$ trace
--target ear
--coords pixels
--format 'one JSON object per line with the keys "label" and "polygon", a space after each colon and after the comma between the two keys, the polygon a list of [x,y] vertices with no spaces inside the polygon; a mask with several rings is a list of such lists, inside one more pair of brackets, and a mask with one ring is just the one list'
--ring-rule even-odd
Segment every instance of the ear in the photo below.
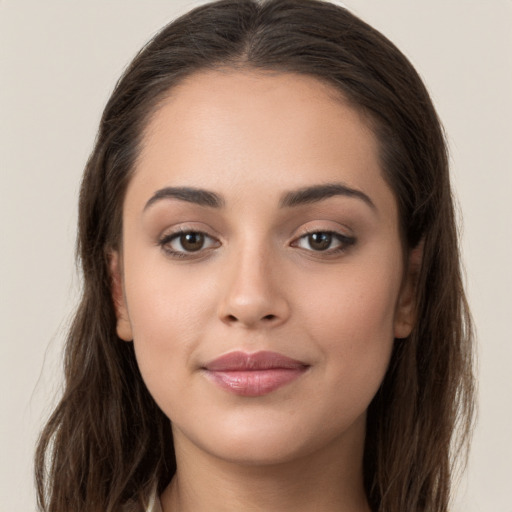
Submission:
{"label": "ear", "polygon": [[122,268],[121,259],[119,252],[114,251],[109,254],[109,263],[111,282],[111,293],[116,315],[116,329],[118,337],[125,341],[133,341],[133,338],[131,324],[129,318],[123,286]]}
{"label": "ear", "polygon": [[408,258],[401,288],[396,307],[394,323],[394,337],[399,339],[408,337],[411,333],[416,321],[417,306],[416,299],[416,295],[417,283],[422,261],[424,244],[422,239],[417,246],[410,251]]}

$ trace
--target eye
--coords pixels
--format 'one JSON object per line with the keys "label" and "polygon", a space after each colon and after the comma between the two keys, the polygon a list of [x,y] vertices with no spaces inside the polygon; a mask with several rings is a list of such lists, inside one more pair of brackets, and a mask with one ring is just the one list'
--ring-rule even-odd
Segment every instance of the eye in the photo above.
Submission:
{"label": "eye", "polygon": [[302,236],[292,244],[295,247],[311,251],[319,252],[323,252],[331,254],[340,252],[356,242],[356,238],[343,235],[340,233],[329,231],[315,231]]}
{"label": "eye", "polygon": [[194,253],[198,253],[203,250],[204,250],[219,246],[219,242],[205,233],[197,231],[180,231],[180,232],[167,235],[162,238],[159,243],[162,248],[170,255],[180,257],[185,257]]}

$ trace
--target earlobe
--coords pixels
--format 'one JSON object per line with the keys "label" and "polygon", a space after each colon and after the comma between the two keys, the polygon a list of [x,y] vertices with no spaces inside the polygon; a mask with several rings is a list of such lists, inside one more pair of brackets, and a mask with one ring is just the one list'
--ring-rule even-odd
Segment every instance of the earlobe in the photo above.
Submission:
{"label": "earlobe", "polygon": [[116,329],[118,337],[125,341],[133,341],[133,338],[131,324],[129,319],[123,287],[123,280],[122,276],[120,256],[117,251],[112,251],[109,256],[109,263],[111,282],[111,293],[116,316]]}
{"label": "earlobe", "polygon": [[399,296],[395,313],[394,328],[394,337],[400,339],[407,338],[411,333],[414,327],[416,321],[417,305],[416,297],[417,283],[422,261],[424,244],[422,240],[415,248],[411,250],[408,258],[406,271]]}

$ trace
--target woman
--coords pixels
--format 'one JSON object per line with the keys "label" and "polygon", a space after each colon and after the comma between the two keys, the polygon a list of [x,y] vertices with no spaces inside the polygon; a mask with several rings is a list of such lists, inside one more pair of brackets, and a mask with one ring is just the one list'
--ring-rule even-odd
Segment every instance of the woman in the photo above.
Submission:
{"label": "woman", "polygon": [[448,505],[453,456],[466,444],[472,417],[471,324],[461,282],[446,150],[439,121],[423,84],[409,62],[387,39],[344,9],[316,0],[223,1],[197,8],[165,28],[138,55],[119,82],[105,110],[95,147],[85,170],[80,199],[79,251],[84,277],[83,297],[67,342],[65,394],[42,435],[37,455],[40,506],[44,511],[113,511],[125,508],[171,511],[192,510],[445,511]]}

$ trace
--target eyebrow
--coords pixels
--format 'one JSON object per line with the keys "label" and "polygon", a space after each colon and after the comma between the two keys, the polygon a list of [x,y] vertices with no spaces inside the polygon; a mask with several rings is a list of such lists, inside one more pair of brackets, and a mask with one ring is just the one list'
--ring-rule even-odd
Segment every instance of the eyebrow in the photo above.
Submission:
{"label": "eyebrow", "polygon": [[[341,196],[359,199],[363,201],[375,211],[376,207],[370,197],[361,191],[347,186],[341,183],[327,183],[302,188],[287,192],[281,197],[279,204],[279,208],[289,208],[307,204],[315,203],[336,196]],[[196,204],[202,206],[213,208],[222,208],[225,204],[224,199],[217,193],[203,189],[191,187],[166,187],[156,191],[154,195],[148,200],[144,207],[144,211],[157,202],[164,199],[175,199]]]}
{"label": "eyebrow", "polygon": [[283,195],[280,201],[279,206],[283,208],[295,207],[301,205],[314,203],[336,196],[342,196],[359,199],[363,201],[374,210],[377,210],[375,205],[368,195],[359,190],[351,188],[341,183],[327,183],[303,188],[289,192]]}
{"label": "eyebrow", "polygon": [[216,193],[202,189],[190,187],[166,187],[157,191],[147,202],[144,207],[144,211],[158,201],[164,199],[175,199],[196,204],[202,206],[214,208],[221,208],[224,204],[224,200]]}

